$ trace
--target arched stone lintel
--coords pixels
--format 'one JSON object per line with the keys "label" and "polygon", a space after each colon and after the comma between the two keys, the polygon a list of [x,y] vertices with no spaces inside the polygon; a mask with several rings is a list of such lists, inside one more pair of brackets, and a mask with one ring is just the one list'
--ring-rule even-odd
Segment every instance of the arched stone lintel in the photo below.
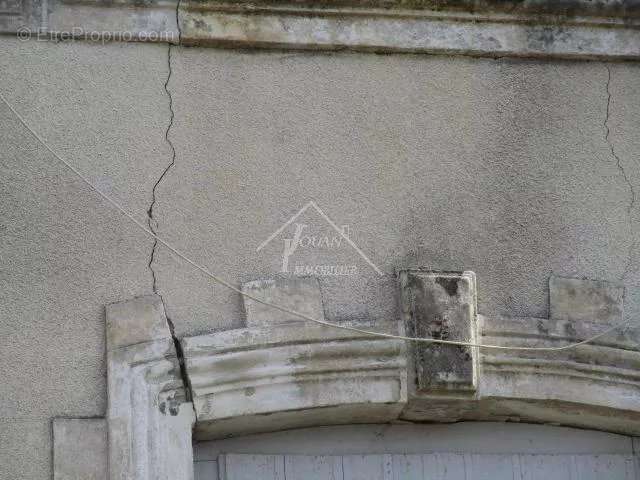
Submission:
{"label": "arched stone lintel", "polygon": [[[274,316],[270,324],[183,339],[186,368],[191,381],[197,415],[196,438],[204,439],[319,425],[402,421],[423,422],[452,422],[464,420],[490,420],[561,424],[628,434],[640,434],[640,356],[636,331],[616,331],[587,345],[556,352],[497,350],[409,342],[334,329],[305,322],[278,323]],[[622,321],[623,287],[607,282],[555,277],[550,280],[552,318],[526,318],[477,315],[476,282],[473,272],[436,272],[418,269],[400,272],[401,319],[375,325],[380,332],[512,346],[557,347],[591,337]]]}
{"label": "arched stone lintel", "polygon": [[[359,423],[489,421],[515,421],[573,426],[634,435],[640,434],[640,336],[636,330],[618,331],[571,350],[551,352],[496,350],[440,345],[425,345],[294,321],[279,324],[277,315],[264,317],[254,326],[182,339],[183,360],[178,357],[160,297],[153,295],[107,306],[108,408],[105,425],[91,419],[69,424],[60,419],[54,424],[57,480],[68,480],[69,464],[81,469],[86,478],[118,480],[193,480],[192,438],[209,439],[302,427]],[[521,318],[478,315],[476,306],[475,277],[471,272],[436,272],[415,270],[400,272],[401,316],[396,320],[361,327],[379,332],[428,336],[508,346],[560,346],[598,334],[622,320],[623,289],[619,285],[588,280],[553,278],[550,283],[551,318]],[[94,455],[107,455],[108,474],[64,457],[77,449],[62,445],[78,436],[84,421],[94,429]],[[180,361],[184,361],[193,400],[188,402],[180,369]],[[298,295],[311,295],[315,300],[320,293],[308,288],[296,290]]]}

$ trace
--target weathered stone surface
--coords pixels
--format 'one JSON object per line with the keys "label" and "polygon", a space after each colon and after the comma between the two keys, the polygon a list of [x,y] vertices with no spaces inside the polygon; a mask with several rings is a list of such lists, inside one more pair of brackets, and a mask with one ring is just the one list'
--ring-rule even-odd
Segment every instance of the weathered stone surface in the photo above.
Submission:
{"label": "weathered stone surface", "polygon": [[[640,429],[640,354],[638,348],[640,335],[635,329],[610,333],[588,344],[562,351],[501,350],[481,349],[478,394],[486,414],[490,416],[500,415],[525,421],[548,422],[636,434]],[[479,337],[482,343],[497,345],[523,347],[559,347],[593,337],[609,327],[598,320],[566,320],[531,318],[485,317],[479,315]]]}
{"label": "weathered stone surface", "polygon": [[185,401],[184,385],[174,343],[166,322],[163,305],[159,296],[151,295],[108,306],[107,311],[108,434],[109,454],[109,472],[111,480],[191,480],[193,476],[191,440],[191,431],[195,418],[192,404]]}
{"label": "weathered stone surface", "polygon": [[[635,434],[640,431],[640,368],[639,333],[635,330],[611,332],[584,345],[562,350],[530,350],[478,348],[476,390],[473,395],[422,393],[419,375],[415,394],[410,391],[408,404],[400,417],[405,420],[449,422],[464,420],[491,420],[551,423]],[[539,318],[491,316],[477,315],[477,343],[507,347],[558,348],[592,338],[608,329],[618,312],[622,312],[622,292],[620,287],[604,282],[554,278],[550,281],[553,304],[559,318]],[[438,355],[417,356],[416,362],[438,362]],[[423,294],[422,304],[432,305],[431,297]],[[420,311],[412,305],[408,312]],[[433,290],[432,281],[426,285]]]}
{"label": "weathered stone surface", "polygon": [[135,298],[129,301],[110,304],[106,306],[107,336],[108,349],[114,349],[124,346],[164,339],[170,339],[171,335],[168,325],[163,304],[159,296],[155,295],[148,295]]}
{"label": "weathered stone surface", "polygon": [[[400,276],[402,311],[407,332],[411,336],[468,342],[474,340],[476,307],[475,275],[471,272],[433,272],[416,270],[400,272]],[[451,345],[416,343],[412,344],[415,369],[417,392],[473,390],[475,386],[475,378],[473,352],[471,348]]]}
{"label": "weathered stone surface", "polygon": [[147,1],[143,3],[137,0],[110,2],[81,0],[58,2],[51,8],[46,21],[46,33],[38,33],[39,38],[57,37],[67,40],[74,38],[81,40],[104,41],[140,41],[170,43],[177,44],[179,40],[179,35],[176,12],[177,0],[161,1]]}
{"label": "weathered stone surface", "polygon": [[145,2],[131,1],[107,2],[86,0],[50,2],[38,0],[1,0],[0,5],[0,33],[17,33],[19,38],[24,39],[31,38],[41,40],[59,40],[118,41],[141,41],[178,43],[179,36],[176,13],[177,1],[157,2]]}
{"label": "weathered stone surface", "polygon": [[550,303],[550,318],[558,320],[564,320],[577,322],[586,321],[608,324],[620,323],[623,318],[623,308],[624,288],[621,284],[603,281],[552,276],[549,281]]}
{"label": "weathered stone surface", "polygon": [[[320,288],[317,278],[311,277],[292,277],[261,280],[257,280],[243,284],[242,291],[258,298],[284,307],[319,320],[324,320],[324,313]],[[274,325],[282,323],[300,322],[305,320],[295,315],[289,314],[246,297],[243,297],[246,316],[246,323],[248,327]]]}
{"label": "weathered stone surface", "polygon": [[408,12],[399,10],[386,10],[384,15],[362,9],[356,12],[347,8],[337,8],[330,12],[321,8],[299,8],[284,10],[266,7],[258,14],[251,8],[221,8],[213,2],[204,5],[199,2],[196,8],[185,7],[180,18],[182,43],[189,45],[250,45],[256,47],[285,47],[301,49],[348,49],[387,52],[419,52],[457,54],[484,56],[511,56],[585,58],[640,58],[640,32],[621,19],[604,22],[568,21],[564,23],[554,19],[537,18],[526,15],[493,15],[487,12],[462,15],[451,11]]}
{"label": "weathered stone surface", "polygon": [[108,476],[107,463],[107,425],[105,419],[77,419],[55,418],[53,422],[53,480],[107,480]]}
{"label": "weathered stone surface", "polygon": [[[323,4],[327,7],[349,7],[363,9],[375,8],[409,10],[421,10],[462,12],[473,13],[484,12],[488,13],[549,14],[570,18],[576,16],[623,17],[630,19],[640,17],[640,2],[636,0],[626,0],[622,2],[593,2],[589,0],[565,0],[561,2],[554,0],[537,0],[524,2],[515,0],[415,0],[410,2],[399,0],[299,0],[294,4],[311,7]],[[260,5],[279,6],[290,6],[291,2],[287,0],[263,0]],[[254,4],[249,0],[231,0],[224,3],[228,5],[247,8]],[[183,0],[183,4],[194,6],[201,5],[215,5],[213,0]]]}
{"label": "weathered stone surface", "polygon": [[[406,402],[406,357],[402,341],[306,324],[289,324],[268,327],[234,330],[183,339],[187,372],[191,381],[198,421],[196,432],[197,438],[212,438],[228,435],[306,426],[342,423],[382,423],[395,419]],[[397,328],[393,323],[376,328],[384,332],[396,332]]]}
{"label": "weathered stone surface", "polygon": [[193,45],[221,45],[310,49],[351,49],[371,51],[402,51],[494,56],[542,56],[600,58],[640,58],[640,33],[638,29],[638,5],[603,4],[577,0],[556,5],[551,2],[486,2],[480,5],[468,0],[443,4],[429,0],[412,2],[373,0],[340,0],[329,2],[300,1],[292,5],[281,0],[273,0],[256,5],[246,1],[219,2],[214,0],[147,2],[143,6],[139,1],[109,2],[82,1],[53,3],[42,9],[38,0],[6,0],[7,12],[0,12],[0,32],[18,32],[24,37],[100,40],[169,42]]}

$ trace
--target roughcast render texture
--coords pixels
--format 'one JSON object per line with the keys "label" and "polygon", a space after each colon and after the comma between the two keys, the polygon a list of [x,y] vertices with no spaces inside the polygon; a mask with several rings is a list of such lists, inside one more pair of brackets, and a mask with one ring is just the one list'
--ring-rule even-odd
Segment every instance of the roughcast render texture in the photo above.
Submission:
{"label": "roughcast render texture", "polygon": [[[350,247],[329,252],[301,248],[298,260],[306,264],[357,265],[357,275],[319,278],[327,320],[376,322],[398,318],[395,271],[420,265],[436,269],[475,271],[478,277],[478,313],[545,317],[548,312],[547,278],[552,275],[619,281],[626,285],[625,313],[628,318],[640,314],[638,248],[631,248],[638,233],[638,202],[632,203],[632,190],[639,192],[640,65],[628,64],[469,59],[432,56],[255,52],[173,48],[170,66],[167,45],[21,42],[5,36],[0,39],[0,90],[56,150],[144,223],[155,191],[154,228],[196,260],[237,284],[276,274],[282,264],[283,240],[290,232],[257,253],[256,248],[311,199],[338,225],[349,225],[349,237],[385,273],[381,277]],[[3,367],[0,409],[0,479],[50,480],[52,416],[92,416],[105,414],[104,305],[152,291],[151,242],[53,160],[0,104],[0,290],[0,363]],[[245,325],[241,297],[216,285],[160,248],[154,254],[152,269],[178,337]],[[322,234],[330,231],[318,216],[303,219]],[[162,176],[173,159],[168,137],[176,149],[175,165]],[[169,91],[175,116],[170,126]]]}
{"label": "roughcast render texture", "polygon": [[[2,385],[0,389],[0,480],[51,480],[51,419],[57,416],[72,417],[103,416],[106,408],[105,320],[104,304],[151,292],[151,277],[147,266],[152,243],[61,166],[26,131],[4,104],[0,105],[0,309]],[[158,45],[141,47],[133,44],[101,45],[76,42],[64,44],[29,42],[0,37],[0,90],[60,155],[64,156],[100,187],[145,222],[152,187],[169,154],[164,137],[168,111],[163,84],[166,73],[166,48]]]}
{"label": "roughcast render texture", "polygon": [[[349,225],[351,239],[385,274],[380,277],[352,248],[335,249],[334,264],[358,265],[358,275],[320,277],[327,320],[378,320],[397,316],[395,271],[420,266],[445,270],[474,270],[478,278],[478,308],[480,313],[546,317],[548,313],[548,279],[551,274],[624,282],[627,288],[626,315],[638,314],[638,249],[631,246],[638,233],[638,201],[631,207],[631,186],[640,194],[640,170],[636,161],[640,141],[633,131],[640,123],[640,87],[633,77],[640,74],[640,65],[519,60],[484,60],[433,56],[294,53],[264,53],[174,48],[170,88],[176,115],[170,136],[177,151],[176,163],[163,181],[155,208],[161,234],[179,244],[198,261],[238,284],[279,273],[285,240],[293,237],[292,227],[257,253],[256,248],[312,198],[337,225]],[[179,336],[244,325],[240,296],[210,282],[160,248],[155,263],[158,285]],[[320,249],[299,248],[300,259],[309,265],[327,261]],[[332,231],[311,211],[299,220],[326,233]]]}

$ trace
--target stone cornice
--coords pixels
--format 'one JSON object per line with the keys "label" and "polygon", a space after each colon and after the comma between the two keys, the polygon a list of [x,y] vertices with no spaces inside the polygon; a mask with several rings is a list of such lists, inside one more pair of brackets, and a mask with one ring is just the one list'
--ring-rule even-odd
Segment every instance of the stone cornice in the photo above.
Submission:
{"label": "stone cornice", "polygon": [[181,43],[185,45],[335,50],[345,49],[380,52],[417,52],[482,56],[550,57],[623,60],[640,58],[640,2],[590,2],[585,0],[512,2],[457,0],[442,2],[432,0],[412,1],[357,0],[319,1],[231,1],[191,0],[138,2],[130,0],[109,3],[87,0],[73,2],[65,1],[6,0],[7,8],[0,12],[0,32],[28,37],[122,41],[143,41]]}
{"label": "stone cornice", "polygon": [[391,11],[401,11],[405,10],[475,14],[495,15],[506,14],[515,18],[524,15],[537,16],[546,15],[555,17],[557,20],[583,17],[636,18],[640,17],[640,1],[636,0],[614,1],[608,0],[596,2],[589,0],[530,0],[526,1],[484,0],[254,0],[229,0],[223,1],[201,0],[183,0],[190,4],[191,8],[201,8],[206,9],[215,8],[215,5],[228,5],[263,7],[290,6],[320,8],[326,9],[348,7],[364,10],[377,9]]}

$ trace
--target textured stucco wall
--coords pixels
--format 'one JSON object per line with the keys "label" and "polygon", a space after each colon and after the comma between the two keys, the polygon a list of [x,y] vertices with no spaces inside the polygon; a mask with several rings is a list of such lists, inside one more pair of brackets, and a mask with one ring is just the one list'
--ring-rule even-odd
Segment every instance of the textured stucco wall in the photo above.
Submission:
{"label": "textured stucco wall", "polygon": [[[251,52],[173,48],[169,83],[175,117],[169,136],[176,150],[175,162],[155,189],[157,230],[196,260],[235,283],[271,275],[280,268],[283,236],[258,253],[255,248],[310,199],[340,225],[349,224],[354,242],[386,273],[380,277],[347,248],[335,253],[338,263],[358,263],[359,276],[320,279],[328,318],[335,320],[397,318],[394,270],[408,266],[475,270],[478,280],[480,313],[547,316],[547,276],[554,274],[626,281],[628,315],[639,314],[639,248],[630,253],[633,237],[639,233],[637,208],[627,215],[631,198],[628,179],[639,194],[640,65],[435,57],[431,56]],[[153,279],[148,264],[153,244],[61,167],[27,133],[5,106],[0,105],[0,259],[0,328],[0,364],[3,374],[0,399],[0,479],[48,479],[50,474],[50,418],[57,415],[86,416],[105,414],[104,304],[151,292]],[[164,136],[170,120],[169,98],[163,86],[168,77],[167,46],[155,45],[22,42],[2,37],[0,52],[0,90],[52,146],[145,223],[155,184],[171,161],[171,149]],[[241,298],[215,285],[160,247],[152,266],[178,336],[243,325]],[[325,261],[327,252],[310,252],[307,261]],[[322,225],[317,216],[308,215],[310,225]]]}
{"label": "textured stucco wall", "polygon": [[[354,242],[386,273],[382,278],[360,261],[360,276],[321,279],[327,315],[332,319],[393,317],[396,313],[394,269],[422,264],[441,269],[473,269],[478,276],[479,312],[547,316],[547,279],[551,273],[611,280],[623,279],[633,232],[639,231],[626,212],[631,200],[630,189],[605,138],[610,68],[609,138],[629,180],[636,186],[640,181],[637,165],[640,143],[633,131],[640,125],[638,65],[454,58],[422,56],[250,53],[188,49],[175,52],[171,82],[176,120],[170,134],[177,151],[177,161],[158,188],[159,232],[182,246],[201,263],[235,281],[255,279],[278,270],[283,248],[283,236],[258,253],[256,247],[309,200],[314,200],[338,225],[349,224]],[[241,303],[238,296],[212,284],[161,250],[155,264],[159,287],[180,335],[241,325]],[[639,283],[634,261],[625,278],[627,285]],[[358,257],[351,250],[342,260],[346,263]],[[323,222],[310,214],[310,224]]]}
{"label": "textured stucco wall", "polygon": [[[151,243],[65,170],[33,139],[4,105],[0,105],[0,329],[0,372],[0,479],[51,479],[51,416],[103,416],[105,411],[104,304],[151,292],[151,276],[147,268]],[[0,90],[58,153],[72,161],[90,178],[144,221],[152,187],[169,151],[163,137],[169,109],[163,86],[167,70],[166,49],[161,46],[58,44],[38,42],[19,43],[5,38],[0,40]]]}

